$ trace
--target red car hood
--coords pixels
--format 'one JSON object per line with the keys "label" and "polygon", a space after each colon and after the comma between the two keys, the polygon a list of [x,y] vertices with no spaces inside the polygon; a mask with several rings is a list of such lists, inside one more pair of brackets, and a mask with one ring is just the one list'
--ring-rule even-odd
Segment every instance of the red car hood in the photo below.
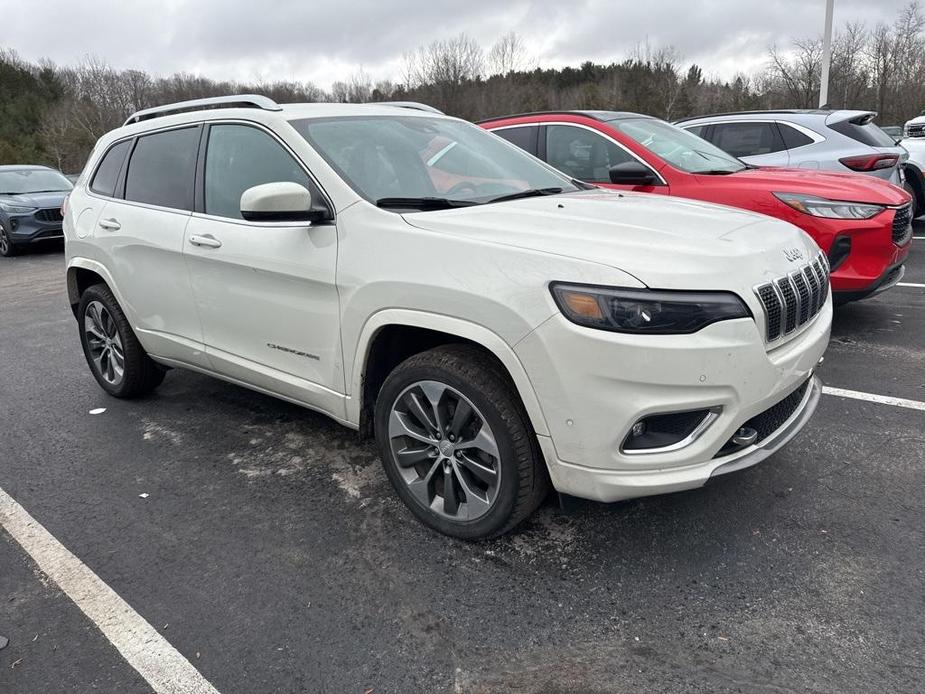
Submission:
{"label": "red car hood", "polygon": [[732,186],[737,185],[754,189],[763,188],[773,192],[800,193],[837,200],[885,205],[900,205],[909,202],[911,198],[906,191],[884,180],[863,174],[828,172],[816,170],[761,167],[726,175],[697,176],[701,183],[705,185],[723,184]]}

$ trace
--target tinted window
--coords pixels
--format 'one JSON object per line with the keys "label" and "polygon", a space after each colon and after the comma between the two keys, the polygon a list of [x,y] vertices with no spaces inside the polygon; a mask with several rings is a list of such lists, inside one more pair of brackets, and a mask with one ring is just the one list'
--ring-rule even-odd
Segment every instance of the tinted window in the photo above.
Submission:
{"label": "tinted window", "polygon": [[787,149],[792,149],[813,143],[813,139],[789,125],[782,123],[778,123],[778,127]]}
{"label": "tinted window", "polygon": [[125,199],[172,208],[188,210],[192,209],[196,160],[199,140],[199,127],[193,127],[156,133],[139,138],[129,161],[125,187]]}
{"label": "tinted window", "polygon": [[872,122],[868,122],[863,124],[858,124],[847,120],[831,124],[830,128],[858,142],[875,147],[891,147],[896,145],[895,140],[886,133],[878,126]]}
{"label": "tinted window", "polygon": [[710,138],[713,143],[721,149],[736,157],[743,157],[767,154],[784,150],[786,148],[779,136],[775,125],[771,123],[759,123],[743,122],[741,123],[731,123],[715,124]]}
{"label": "tinted window", "polygon": [[128,140],[116,144],[107,151],[100,163],[93,178],[90,189],[95,192],[105,196],[112,197],[116,187],[120,170],[132,141]]}
{"label": "tinted window", "polygon": [[239,125],[212,125],[210,131],[205,166],[205,212],[212,215],[241,219],[240,200],[244,191],[254,186],[274,182],[295,182],[312,191],[312,181],[292,156],[273,138],[257,128]]}
{"label": "tinted window", "polygon": [[494,130],[492,132],[533,155],[537,155],[538,132],[540,127],[536,126],[528,126],[526,127],[513,127]]}
{"label": "tinted window", "polygon": [[583,128],[561,125],[549,125],[546,129],[547,160],[549,164],[578,180],[595,183],[610,183],[609,168],[615,165],[636,160],[626,151],[601,135]]}
{"label": "tinted window", "polygon": [[688,132],[703,138],[705,129],[709,126],[706,125],[699,125],[685,128]]}

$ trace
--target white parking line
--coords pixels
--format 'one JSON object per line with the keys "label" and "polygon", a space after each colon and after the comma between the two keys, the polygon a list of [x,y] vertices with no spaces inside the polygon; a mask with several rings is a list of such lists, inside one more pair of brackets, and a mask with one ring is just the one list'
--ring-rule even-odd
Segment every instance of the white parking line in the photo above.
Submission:
{"label": "white parking line", "polygon": [[925,240],[925,236],[914,236],[913,238],[916,240]]}
{"label": "white parking line", "polygon": [[866,401],[916,410],[925,411],[925,402],[901,398],[880,395],[826,386],[822,389],[825,394],[840,397]]}
{"label": "white parking line", "polygon": [[22,547],[39,567],[81,610],[94,623],[125,659],[148,683],[157,694],[218,694],[217,690],[141,616],[90,569],[71,553],[40,524],[15,500],[0,487],[0,524]]}
{"label": "white parking line", "polygon": [[899,286],[904,287],[921,288],[925,288],[925,284],[919,283],[905,283],[901,282],[896,285]]}

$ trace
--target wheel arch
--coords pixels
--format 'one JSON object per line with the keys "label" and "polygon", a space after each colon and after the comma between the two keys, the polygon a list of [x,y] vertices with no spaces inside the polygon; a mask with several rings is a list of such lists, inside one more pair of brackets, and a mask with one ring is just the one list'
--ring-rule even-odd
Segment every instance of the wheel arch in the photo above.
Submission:
{"label": "wheel arch", "polygon": [[360,334],[354,359],[347,404],[347,419],[359,425],[361,434],[368,436],[372,430],[372,409],[381,386],[389,372],[399,363],[412,355],[443,344],[465,343],[477,346],[493,357],[505,370],[516,390],[537,434],[548,435],[548,429],[534,389],[521,362],[512,348],[498,335],[484,327],[458,318],[401,309],[389,309],[377,313],[368,320]]}
{"label": "wheel arch", "polygon": [[903,166],[906,179],[912,188],[915,196],[916,209],[920,214],[925,212],[925,177],[918,165],[912,162],[905,162]]}
{"label": "wheel arch", "polygon": [[98,283],[103,283],[112,291],[120,305],[125,306],[109,274],[101,264],[85,258],[73,258],[68,265],[66,278],[68,298],[71,309],[76,318],[81,295],[88,287]]}

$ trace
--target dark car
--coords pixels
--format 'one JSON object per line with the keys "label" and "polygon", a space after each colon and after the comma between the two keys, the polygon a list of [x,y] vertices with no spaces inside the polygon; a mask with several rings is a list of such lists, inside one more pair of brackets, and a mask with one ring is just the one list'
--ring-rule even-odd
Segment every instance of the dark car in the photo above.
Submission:
{"label": "dark car", "polygon": [[29,245],[45,241],[63,239],[61,206],[73,186],[59,171],[43,166],[20,165],[0,165],[0,256],[12,256]]}

